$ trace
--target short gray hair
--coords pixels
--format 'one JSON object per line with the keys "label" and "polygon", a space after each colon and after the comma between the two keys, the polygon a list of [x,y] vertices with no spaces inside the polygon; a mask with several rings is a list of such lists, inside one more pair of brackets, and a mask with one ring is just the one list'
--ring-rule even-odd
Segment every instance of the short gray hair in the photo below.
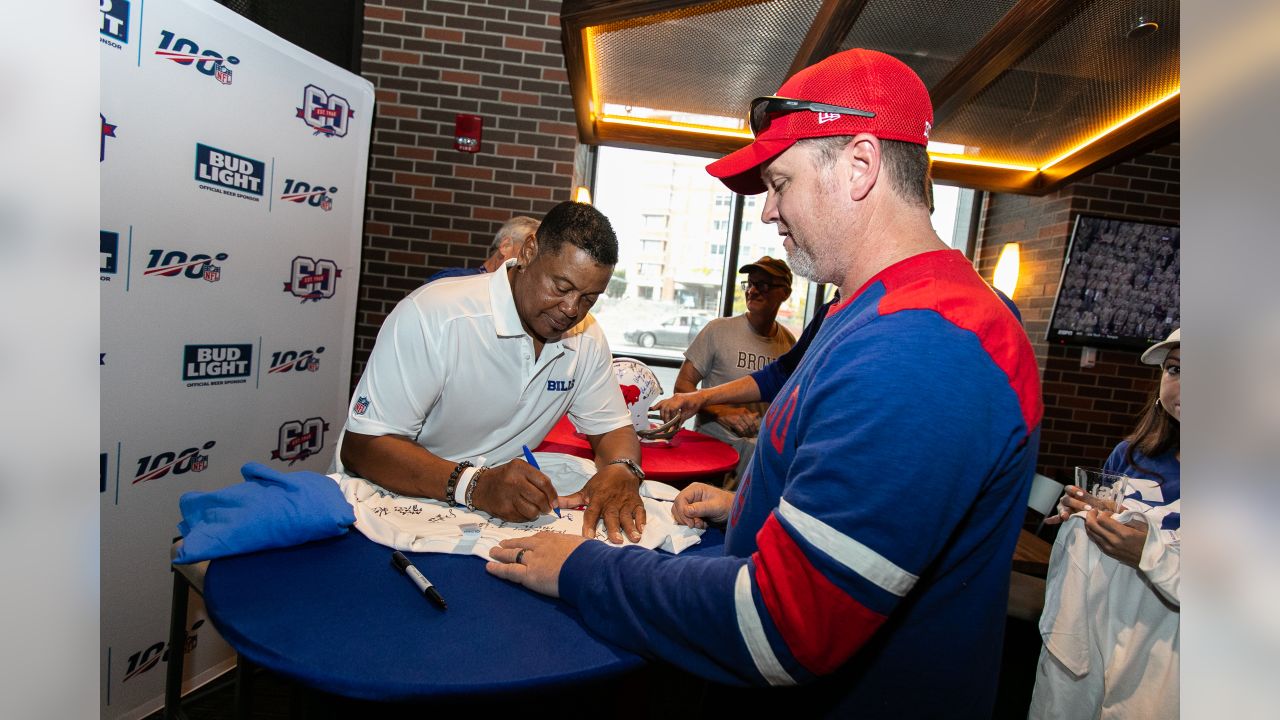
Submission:
{"label": "short gray hair", "polygon": [[[911,204],[922,205],[932,210],[932,182],[930,174],[930,159],[924,146],[909,142],[880,139],[882,167],[890,168],[888,174],[889,184],[900,198]],[[830,136],[826,137],[803,139],[797,142],[811,146],[817,156],[819,167],[828,169],[834,163],[841,150],[852,141],[853,136]]]}
{"label": "short gray hair", "polygon": [[489,249],[491,254],[499,249],[505,239],[509,238],[515,243],[521,243],[527,235],[535,235],[541,223],[536,219],[526,216],[516,216],[504,223],[496,234]]}

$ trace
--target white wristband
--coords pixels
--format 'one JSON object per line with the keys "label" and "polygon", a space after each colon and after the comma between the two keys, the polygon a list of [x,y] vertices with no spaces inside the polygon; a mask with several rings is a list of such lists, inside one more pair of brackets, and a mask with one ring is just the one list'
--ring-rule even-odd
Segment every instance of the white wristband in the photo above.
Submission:
{"label": "white wristband", "polygon": [[460,506],[465,505],[465,492],[472,479],[479,468],[474,466],[466,468],[460,476],[454,492],[454,500],[456,504]]}

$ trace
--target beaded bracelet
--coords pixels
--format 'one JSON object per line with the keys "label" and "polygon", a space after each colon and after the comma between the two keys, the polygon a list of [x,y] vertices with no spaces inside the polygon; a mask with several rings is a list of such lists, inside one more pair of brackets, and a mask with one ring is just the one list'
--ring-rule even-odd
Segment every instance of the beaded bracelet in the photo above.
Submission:
{"label": "beaded bracelet", "polygon": [[473,501],[473,494],[476,487],[481,476],[489,467],[482,466],[473,474],[465,492],[465,505],[469,511],[475,511],[475,507]]}
{"label": "beaded bracelet", "polygon": [[466,468],[474,466],[472,462],[464,460],[456,465],[448,480],[446,488],[445,499],[450,505],[455,505],[454,496],[457,483],[459,477]]}

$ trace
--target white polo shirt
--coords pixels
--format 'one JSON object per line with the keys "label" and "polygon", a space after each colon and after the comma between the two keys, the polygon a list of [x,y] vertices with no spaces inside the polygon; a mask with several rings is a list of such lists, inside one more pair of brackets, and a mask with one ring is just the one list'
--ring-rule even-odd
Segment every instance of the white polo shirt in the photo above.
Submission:
{"label": "white polo shirt", "polygon": [[[394,434],[408,437],[439,457],[455,461],[484,459],[492,466],[522,455],[522,445],[537,446],[566,411],[574,425],[585,434],[601,434],[630,424],[630,418],[611,367],[612,357],[604,334],[591,314],[556,342],[546,344],[535,361],[533,340],[522,328],[505,268],[492,273],[442,279],[419,288],[402,300],[386,318],[351,402],[344,430],[375,436]],[[333,471],[343,472],[340,437],[335,454]]]}

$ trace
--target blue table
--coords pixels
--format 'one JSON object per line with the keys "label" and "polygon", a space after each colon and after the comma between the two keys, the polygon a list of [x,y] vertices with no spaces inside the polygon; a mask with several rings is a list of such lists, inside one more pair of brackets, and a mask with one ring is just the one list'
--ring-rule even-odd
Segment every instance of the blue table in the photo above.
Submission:
{"label": "blue table", "polygon": [[[581,626],[579,613],[564,603],[487,575],[481,558],[430,553],[406,553],[417,567],[435,584],[449,604],[444,612],[429,603],[390,563],[391,551],[353,530],[339,538],[212,561],[205,580],[204,599],[212,623],[233,648],[248,661],[324,692],[365,700],[408,701],[551,689],[612,677],[643,666],[643,658],[598,639]],[[684,553],[720,555],[724,533],[708,529],[701,544]]]}

